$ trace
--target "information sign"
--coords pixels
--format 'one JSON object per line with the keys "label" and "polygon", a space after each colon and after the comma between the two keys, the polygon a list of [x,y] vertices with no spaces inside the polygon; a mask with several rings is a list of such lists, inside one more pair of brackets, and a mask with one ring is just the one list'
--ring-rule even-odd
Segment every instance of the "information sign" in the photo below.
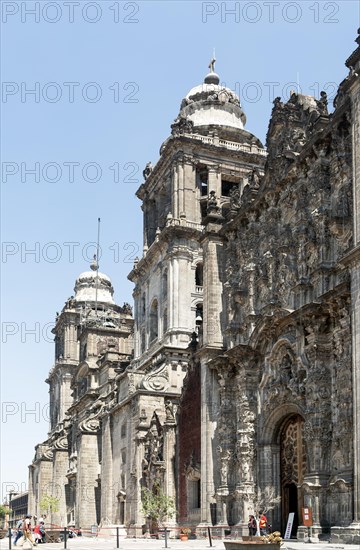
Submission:
{"label": "information sign", "polygon": [[290,539],[291,535],[294,518],[294,512],[290,512],[292,513],[289,513],[288,518],[284,539]]}

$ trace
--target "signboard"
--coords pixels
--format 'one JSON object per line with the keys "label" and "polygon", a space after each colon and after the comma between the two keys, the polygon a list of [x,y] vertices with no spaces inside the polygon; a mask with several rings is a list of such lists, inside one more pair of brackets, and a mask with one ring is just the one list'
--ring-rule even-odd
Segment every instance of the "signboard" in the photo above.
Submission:
{"label": "signboard", "polygon": [[284,539],[290,539],[291,535],[294,518],[295,513],[293,512],[291,513],[289,513],[288,518]]}
{"label": "signboard", "polygon": [[313,525],[312,516],[312,508],[308,507],[306,507],[302,508],[303,525],[309,527],[310,527]]}

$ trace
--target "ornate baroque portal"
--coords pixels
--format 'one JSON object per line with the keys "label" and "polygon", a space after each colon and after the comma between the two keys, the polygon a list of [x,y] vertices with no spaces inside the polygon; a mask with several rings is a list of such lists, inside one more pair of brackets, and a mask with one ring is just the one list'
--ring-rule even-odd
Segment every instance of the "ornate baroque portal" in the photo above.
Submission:
{"label": "ornate baroque portal", "polygon": [[289,513],[295,512],[292,534],[296,535],[298,525],[301,518],[302,496],[301,492],[298,488],[302,484],[304,476],[306,472],[306,455],[303,436],[304,420],[300,415],[294,415],[287,420],[281,432],[280,441],[281,473],[282,518],[282,531],[285,531],[287,521]]}

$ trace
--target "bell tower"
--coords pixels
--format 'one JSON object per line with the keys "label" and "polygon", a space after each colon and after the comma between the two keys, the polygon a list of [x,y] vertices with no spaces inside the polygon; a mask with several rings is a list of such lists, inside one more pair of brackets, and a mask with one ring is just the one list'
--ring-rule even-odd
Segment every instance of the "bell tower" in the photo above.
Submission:
{"label": "bell tower", "polygon": [[[209,504],[214,493],[212,469],[213,457],[211,438],[210,405],[216,382],[206,364],[223,346],[224,321],[223,288],[223,274],[224,270],[222,224],[227,219],[234,204],[239,202],[244,189],[250,184],[254,186],[262,174],[267,154],[260,140],[245,129],[246,119],[238,97],[232,90],[221,85],[219,76],[215,71],[215,59],[213,58],[203,82],[192,88],[182,100],[179,113],[171,127],[171,134],[160,147],[160,158],[154,166],[149,162],[143,171],[144,181],[137,192],[144,215],[144,231],[143,256],[135,262],[128,279],[134,282],[135,352],[133,367],[140,372],[153,373],[159,380],[162,375],[167,381],[163,387],[164,401],[169,398],[176,402],[184,393],[183,380],[188,370],[191,352],[189,344],[195,337],[198,343],[200,367],[196,375],[198,394],[187,394],[185,401],[195,409],[183,417],[180,409],[180,439],[192,433],[188,424],[196,418],[204,427],[191,444],[184,440],[187,451],[179,457],[178,471],[194,471],[185,465],[196,463],[196,480],[180,476],[179,498],[181,511],[189,510],[189,517],[181,517],[185,523],[196,517],[198,522],[211,522]],[[166,493],[174,496],[174,487],[165,482]],[[166,470],[172,467],[167,463]]]}
{"label": "bell tower", "polygon": [[[135,357],[141,362],[142,355],[155,345],[187,347],[191,334],[199,324],[200,309],[205,312],[203,284],[196,284],[197,273],[204,268],[204,278],[207,272],[203,256],[204,241],[203,234],[210,213],[217,209],[217,220],[225,219],[230,207],[232,197],[240,197],[249,175],[254,169],[261,173],[265,162],[266,153],[260,141],[252,134],[244,129],[246,117],[241,107],[239,98],[232,90],[221,85],[219,76],[214,69],[215,61],[214,57],[209,64],[210,71],[201,84],[192,88],[182,101],[179,113],[171,127],[171,134],[160,147],[160,158],[154,167],[149,161],[143,173],[144,181],[137,192],[144,215],[144,228],[143,257],[137,260],[129,277],[135,284]],[[210,333],[215,326],[212,320],[208,324]],[[210,334],[205,337],[210,342],[212,338]]]}

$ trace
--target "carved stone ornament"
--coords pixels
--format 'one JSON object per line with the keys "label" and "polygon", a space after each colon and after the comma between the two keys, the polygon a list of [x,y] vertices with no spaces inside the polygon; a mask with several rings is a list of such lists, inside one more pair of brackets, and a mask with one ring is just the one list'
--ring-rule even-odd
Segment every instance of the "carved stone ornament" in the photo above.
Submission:
{"label": "carved stone ornament", "polygon": [[46,460],[53,460],[53,453],[52,449],[48,448],[43,451],[41,459],[42,458]]}
{"label": "carved stone ornament", "polygon": [[90,409],[89,417],[79,423],[79,427],[82,432],[89,433],[96,433],[100,426],[100,420],[99,418],[104,408],[104,403],[98,403]]}
{"label": "carved stone ornament", "polygon": [[153,370],[148,374],[144,378],[142,385],[144,389],[151,391],[164,391],[168,388],[169,384],[169,377],[168,372],[167,365],[162,364]]}
{"label": "carved stone ornament", "polygon": [[193,128],[194,126],[193,122],[186,117],[182,116],[179,116],[171,126],[172,130],[172,135],[176,137],[177,136],[184,134],[190,134],[193,132]]}
{"label": "carved stone ornament", "polygon": [[67,450],[68,448],[68,440],[67,435],[57,438],[53,443],[53,448],[57,450]]}

